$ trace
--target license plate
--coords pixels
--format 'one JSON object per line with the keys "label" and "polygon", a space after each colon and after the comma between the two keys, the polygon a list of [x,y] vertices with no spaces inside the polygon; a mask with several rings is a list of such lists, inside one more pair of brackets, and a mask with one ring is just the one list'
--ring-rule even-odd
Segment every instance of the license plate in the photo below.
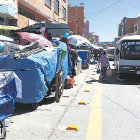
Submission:
{"label": "license plate", "polygon": [[140,71],[137,71],[136,74],[140,74]]}

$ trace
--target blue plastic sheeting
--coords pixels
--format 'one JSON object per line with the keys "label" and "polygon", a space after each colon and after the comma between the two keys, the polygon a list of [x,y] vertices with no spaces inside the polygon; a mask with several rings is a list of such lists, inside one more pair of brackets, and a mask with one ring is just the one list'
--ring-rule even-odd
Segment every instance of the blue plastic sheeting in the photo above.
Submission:
{"label": "blue plastic sheeting", "polygon": [[69,51],[67,47],[66,43],[64,43],[60,41],[53,40],[52,43],[58,46],[66,51],[66,55],[65,56],[62,60],[62,64],[63,76],[64,80],[68,74],[71,75],[72,64],[71,59],[69,53]]}
{"label": "blue plastic sheeting", "polygon": [[82,60],[82,65],[86,63],[88,63],[89,55],[89,51],[87,50],[77,50],[78,55]]}
{"label": "blue plastic sheeting", "polygon": [[22,58],[17,60],[13,59],[13,55],[12,54],[8,56],[0,56],[0,65],[2,69],[6,69],[4,68],[11,69],[30,69],[30,71],[17,71],[15,72],[19,78],[22,82],[22,97],[18,97],[16,98],[16,102],[28,104],[26,103],[37,103],[43,100],[48,90],[47,84],[48,85],[49,85],[54,77],[55,77],[55,73],[59,71],[61,69],[60,65],[61,59],[61,55],[62,51],[58,48],[53,48],[55,49],[48,48],[47,51],[38,52],[38,53],[30,55],[30,56]]}
{"label": "blue plastic sheeting", "polygon": [[21,90],[20,93],[19,93],[18,89],[21,84],[21,82],[14,72],[1,72],[0,75],[0,121],[1,121],[7,118],[12,115],[13,111],[14,113],[15,101],[15,97],[18,95],[16,94],[21,94]]}

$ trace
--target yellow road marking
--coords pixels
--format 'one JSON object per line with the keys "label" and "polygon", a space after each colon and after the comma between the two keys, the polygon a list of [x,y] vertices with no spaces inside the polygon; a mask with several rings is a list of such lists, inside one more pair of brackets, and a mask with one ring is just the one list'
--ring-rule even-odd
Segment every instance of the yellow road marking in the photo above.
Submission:
{"label": "yellow road marking", "polygon": [[86,135],[86,140],[101,140],[102,138],[102,88],[100,83],[96,83],[98,84],[96,85],[94,93],[92,102],[91,107],[89,119],[87,132]]}

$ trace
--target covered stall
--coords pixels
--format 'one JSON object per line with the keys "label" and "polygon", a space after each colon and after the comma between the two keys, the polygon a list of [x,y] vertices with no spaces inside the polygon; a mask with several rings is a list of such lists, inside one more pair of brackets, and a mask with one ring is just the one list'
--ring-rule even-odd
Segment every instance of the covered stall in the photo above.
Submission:
{"label": "covered stall", "polygon": [[90,52],[87,50],[77,50],[78,55],[82,60],[82,68],[88,68],[89,67],[90,59]]}
{"label": "covered stall", "polygon": [[[20,97],[22,92],[20,91],[22,90],[21,87],[21,80],[19,79],[15,73],[10,70],[9,71],[7,70],[2,70],[1,68],[0,77],[0,122],[1,134],[4,139],[6,137],[5,120],[7,118],[13,114],[15,105],[15,99],[16,97]],[[1,72],[4,71],[6,72]]]}
{"label": "covered stall", "polygon": [[6,55],[1,55],[0,58],[0,62],[1,68],[6,69],[24,69],[28,71],[15,71],[15,72],[21,80],[22,82],[22,96],[16,98],[16,102],[27,104],[32,104],[35,108],[38,103],[42,101],[45,96],[50,94],[51,92],[48,91],[52,90],[52,87],[55,86],[55,91],[56,101],[58,102],[62,93],[63,83],[63,79],[65,78],[69,71],[68,58],[68,52],[66,44],[62,42],[58,42],[58,47],[43,47],[36,45],[38,46],[31,48],[33,49],[29,49],[29,47],[24,47],[26,48],[22,50],[17,52]]}
{"label": "covered stall", "polygon": [[69,28],[68,24],[62,23],[55,23],[43,21],[41,22],[39,22],[26,27],[15,31],[18,32],[27,32],[40,34],[40,33],[44,34],[45,37],[45,31],[48,35],[48,33],[51,34],[52,37],[56,37],[57,36],[62,37],[64,34],[65,33],[69,32],[70,28]]}

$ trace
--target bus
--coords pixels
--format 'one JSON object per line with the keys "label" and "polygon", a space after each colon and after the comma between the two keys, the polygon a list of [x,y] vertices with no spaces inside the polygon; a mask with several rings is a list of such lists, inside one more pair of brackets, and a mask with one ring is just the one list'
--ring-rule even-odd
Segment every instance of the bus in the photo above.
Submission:
{"label": "bus", "polygon": [[125,36],[120,39],[116,44],[115,49],[115,53],[114,62],[115,70],[120,78],[123,78],[130,75],[140,75],[140,35],[132,35],[130,36]]}

